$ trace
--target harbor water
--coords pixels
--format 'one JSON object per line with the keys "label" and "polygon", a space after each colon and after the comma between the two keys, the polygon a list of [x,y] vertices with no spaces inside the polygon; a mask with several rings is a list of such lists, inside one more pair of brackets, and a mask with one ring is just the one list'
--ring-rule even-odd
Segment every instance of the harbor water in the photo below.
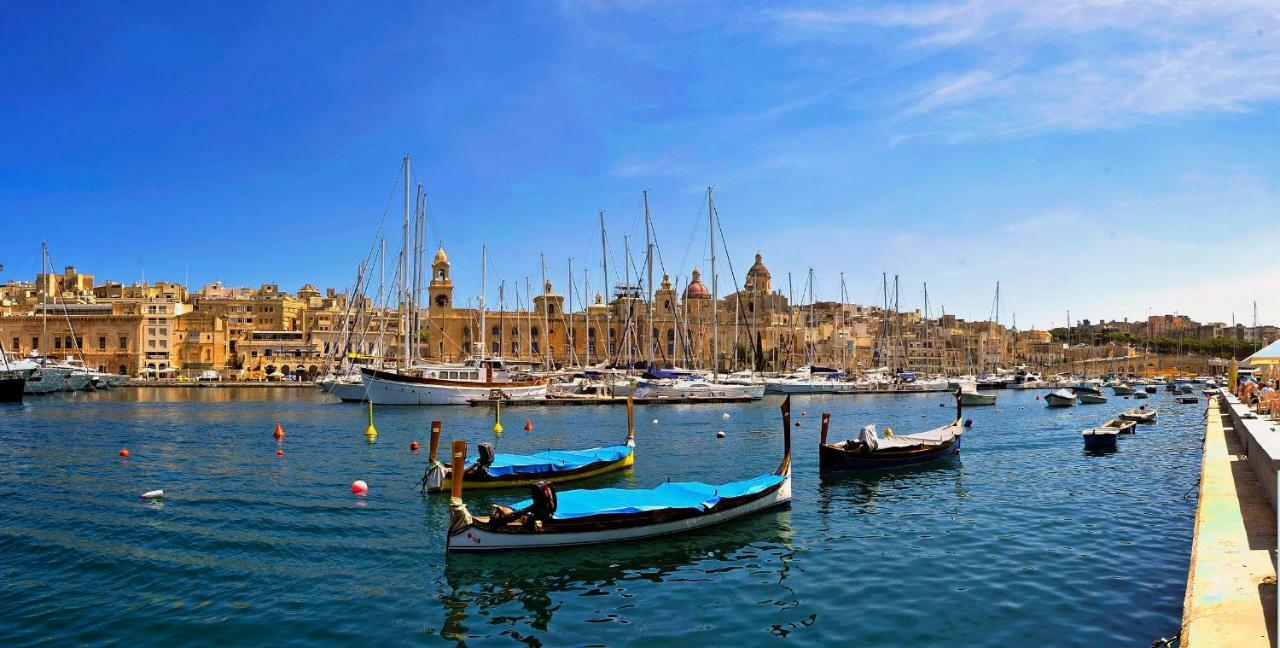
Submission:
{"label": "harbor water", "polygon": [[[1143,645],[1178,632],[1190,549],[1203,428],[1203,405],[1177,405],[1165,391],[1142,401],[1111,397],[1106,404],[1047,410],[1035,391],[1001,391],[996,406],[971,408],[962,457],[933,467],[820,482],[816,449],[821,411],[832,413],[832,438],[852,438],[865,422],[906,434],[947,423],[955,412],[948,394],[795,397],[793,507],[688,535],[623,545],[491,555],[444,555],[447,497],[419,494],[431,419],[444,421],[444,437],[494,442],[491,408],[385,408],[375,410],[376,443],[365,441],[366,408],[332,402],[317,390],[141,388],[32,399],[0,413],[0,643],[164,645],[466,643],[477,645],[763,645],[781,641],[859,645]],[[782,452],[779,398],[750,404],[638,407],[635,469],[585,485],[648,488],[669,479],[713,482],[743,479],[774,469]],[[506,408],[497,448],[508,453],[620,443],[625,434],[625,407],[532,407]],[[1160,409],[1159,422],[1122,437],[1114,455],[1086,455],[1079,432],[1139,403]],[[466,493],[472,512],[526,497],[523,492],[491,494]],[[287,430],[281,458],[271,434],[277,421]],[[370,484],[368,496],[354,496],[348,486],[358,478]],[[164,500],[143,501],[140,492],[164,489]]]}

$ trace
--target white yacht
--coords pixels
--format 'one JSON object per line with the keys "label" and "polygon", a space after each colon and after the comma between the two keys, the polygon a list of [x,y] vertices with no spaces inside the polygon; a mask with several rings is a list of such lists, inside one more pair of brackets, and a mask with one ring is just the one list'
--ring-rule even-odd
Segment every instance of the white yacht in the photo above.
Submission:
{"label": "white yacht", "polygon": [[819,394],[854,393],[856,387],[854,383],[837,379],[837,372],[830,372],[814,371],[812,367],[807,366],[785,376],[765,379],[765,392],[775,394]]}
{"label": "white yacht", "polygon": [[435,366],[430,365],[398,372],[362,367],[361,371],[368,401],[381,405],[466,405],[472,400],[493,398],[516,401],[540,400],[547,397],[548,379],[509,373],[503,360],[497,357],[469,361],[461,367]]}

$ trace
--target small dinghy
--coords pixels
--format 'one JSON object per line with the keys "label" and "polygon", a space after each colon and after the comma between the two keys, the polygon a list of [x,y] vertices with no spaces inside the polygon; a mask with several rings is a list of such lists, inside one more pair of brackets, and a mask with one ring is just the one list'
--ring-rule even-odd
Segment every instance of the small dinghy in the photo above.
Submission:
{"label": "small dinghy", "polygon": [[1119,418],[1126,421],[1132,421],[1138,423],[1154,423],[1157,417],[1157,410],[1153,409],[1147,409],[1145,405],[1138,408],[1134,408],[1126,411],[1119,415]]}
{"label": "small dinghy", "polygon": [[1176,402],[1182,404],[1194,404],[1199,402],[1199,397],[1194,395],[1185,395],[1183,396],[1179,396],[1176,398]]}
{"label": "small dinghy", "polygon": [[1136,422],[1116,418],[1110,420],[1102,426],[1096,428],[1092,428],[1092,431],[1096,432],[1100,430],[1112,430],[1117,434],[1127,434],[1136,432]]}
{"label": "small dinghy", "polygon": [[[470,552],[578,546],[646,539],[699,529],[791,504],[790,397],[782,406],[784,434],[784,455],[776,471],[755,478],[722,484],[694,482],[668,482],[652,489],[582,489],[557,492],[552,484],[541,482],[531,487],[531,498],[508,506],[494,506],[488,516],[472,516],[461,498],[464,483],[469,483],[469,474],[451,482],[450,521],[446,544],[447,551]],[[451,451],[454,463],[462,463],[466,454],[466,440],[455,440]]]}
{"label": "small dinghy", "polygon": [[1118,434],[1118,429],[1105,428],[1099,428],[1087,429],[1082,432],[1082,436],[1084,441],[1084,446],[1086,450],[1112,450],[1116,449],[1116,442]]}
{"label": "small dinghy", "polygon": [[[495,453],[491,444],[479,444],[479,455],[465,459],[465,479],[469,487],[489,489],[525,487],[541,482],[560,483],[584,479],[628,468],[634,464],[634,416],[632,400],[628,396],[627,409],[627,435],[624,444],[579,450],[553,450],[527,455]],[[433,421],[429,449],[429,462],[421,481],[422,492],[443,492],[452,489],[453,474],[452,464],[443,464],[437,458],[441,421]]]}
{"label": "small dinghy", "polygon": [[874,425],[866,425],[861,429],[859,438],[835,443],[827,442],[830,415],[823,412],[819,451],[819,472],[822,477],[843,473],[918,465],[949,458],[959,455],[963,436],[963,391],[957,390],[956,395],[956,418],[950,424],[912,435],[877,436]]}
{"label": "small dinghy", "polygon": [[1076,404],[1077,396],[1069,390],[1065,389],[1060,389],[1050,393],[1044,397],[1048,407],[1071,407]]}
{"label": "small dinghy", "polygon": [[966,382],[961,385],[960,390],[960,397],[963,405],[968,406],[974,406],[995,405],[998,397],[994,394],[985,394],[977,391],[977,384]]}
{"label": "small dinghy", "polygon": [[1079,393],[1078,397],[1081,404],[1103,404],[1107,402],[1107,398],[1100,395],[1088,393]]}
{"label": "small dinghy", "polygon": [[1145,391],[1139,390],[1132,393],[1132,397],[1136,399],[1145,399],[1149,397],[1149,394]]}

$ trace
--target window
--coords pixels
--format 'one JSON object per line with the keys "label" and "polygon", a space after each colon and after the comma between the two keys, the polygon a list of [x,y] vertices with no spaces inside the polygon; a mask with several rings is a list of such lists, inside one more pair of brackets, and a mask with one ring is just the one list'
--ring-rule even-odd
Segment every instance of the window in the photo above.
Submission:
{"label": "window", "polygon": [[495,340],[491,344],[491,352],[496,355],[501,353],[501,349],[500,342]]}
{"label": "window", "polygon": [[127,366],[125,365],[120,365],[118,368],[120,376],[121,375],[127,375]]}
{"label": "window", "polygon": [[128,345],[128,338],[122,335],[119,339],[119,348],[122,350],[126,349]]}
{"label": "window", "polygon": [[155,347],[155,340],[153,340],[149,339],[148,341],[147,339],[147,347],[150,348],[154,349]]}
{"label": "window", "polygon": [[533,340],[531,343],[531,350],[533,354],[538,354],[540,351],[540,346],[538,340]]}
{"label": "window", "polygon": [[272,355],[272,350],[268,348],[264,350],[263,355],[266,357],[271,357]]}
{"label": "window", "polygon": [[54,348],[57,349],[61,349],[62,347],[62,342],[61,338],[55,336],[54,341]]}
{"label": "window", "polygon": [[530,331],[531,337],[536,338],[538,337],[540,332],[539,328],[535,326],[536,327],[532,327]]}
{"label": "window", "polygon": [[83,340],[81,336],[75,336],[75,348],[80,349],[84,348],[83,344]]}
{"label": "window", "polygon": [[494,337],[498,337],[500,334],[500,328],[497,326],[493,326],[491,330],[491,335]]}
{"label": "window", "polygon": [[[105,336],[100,336],[98,339],[98,350],[105,350],[107,342]],[[104,371],[101,368],[100,371]]]}
{"label": "window", "polygon": [[147,334],[150,336],[155,336],[156,334],[156,329],[153,327],[147,329]]}
{"label": "window", "polygon": [[519,355],[519,343],[514,340],[511,344],[511,352],[513,356]]}
{"label": "window", "polygon": [[40,345],[38,336],[32,336],[32,349],[35,350],[39,349]]}
{"label": "window", "polygon": [[20,340],[18,337],[14,337],[13,340],[12,351],[18,351],[20,344],[19,345]]}

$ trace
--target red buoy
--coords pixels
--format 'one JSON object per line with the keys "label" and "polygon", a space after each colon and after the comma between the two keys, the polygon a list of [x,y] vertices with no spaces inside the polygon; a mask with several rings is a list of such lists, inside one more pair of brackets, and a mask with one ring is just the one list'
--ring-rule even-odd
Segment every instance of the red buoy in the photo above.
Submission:
{"label": "red buoy", "polygon": [[417,452],[419,448],[419,444],[416,440],[412,440],[410,446],[411,451],[413,452]]}
{"label": "red buoy", "polygon": [[365,481],[361,480],[355,480],[351,485],[351,489],[352,493],[362,495],[368,493],[368,487]]}
{"label": "red buoy", "polygon": [[283,455],[283,450],[280,448],[278,448],[277,452],[277,456],[280,457],[284,456]]}
{"label": "red buoy", "polygon": [[285,436],[285,432],[281,424],[277,422],[273,435],[276,440],[282,440]]}
{"label": "red buoy", "polygon": [[524,425],[524,430],[527,431],[532,431],[534,427],[531,421],[532,420],[527,419]]}
{"label": "red buoy", "polygon": [[122,448],[119,452],[120,456],[126,458],[130,457],[130,451],[126,448]]}

